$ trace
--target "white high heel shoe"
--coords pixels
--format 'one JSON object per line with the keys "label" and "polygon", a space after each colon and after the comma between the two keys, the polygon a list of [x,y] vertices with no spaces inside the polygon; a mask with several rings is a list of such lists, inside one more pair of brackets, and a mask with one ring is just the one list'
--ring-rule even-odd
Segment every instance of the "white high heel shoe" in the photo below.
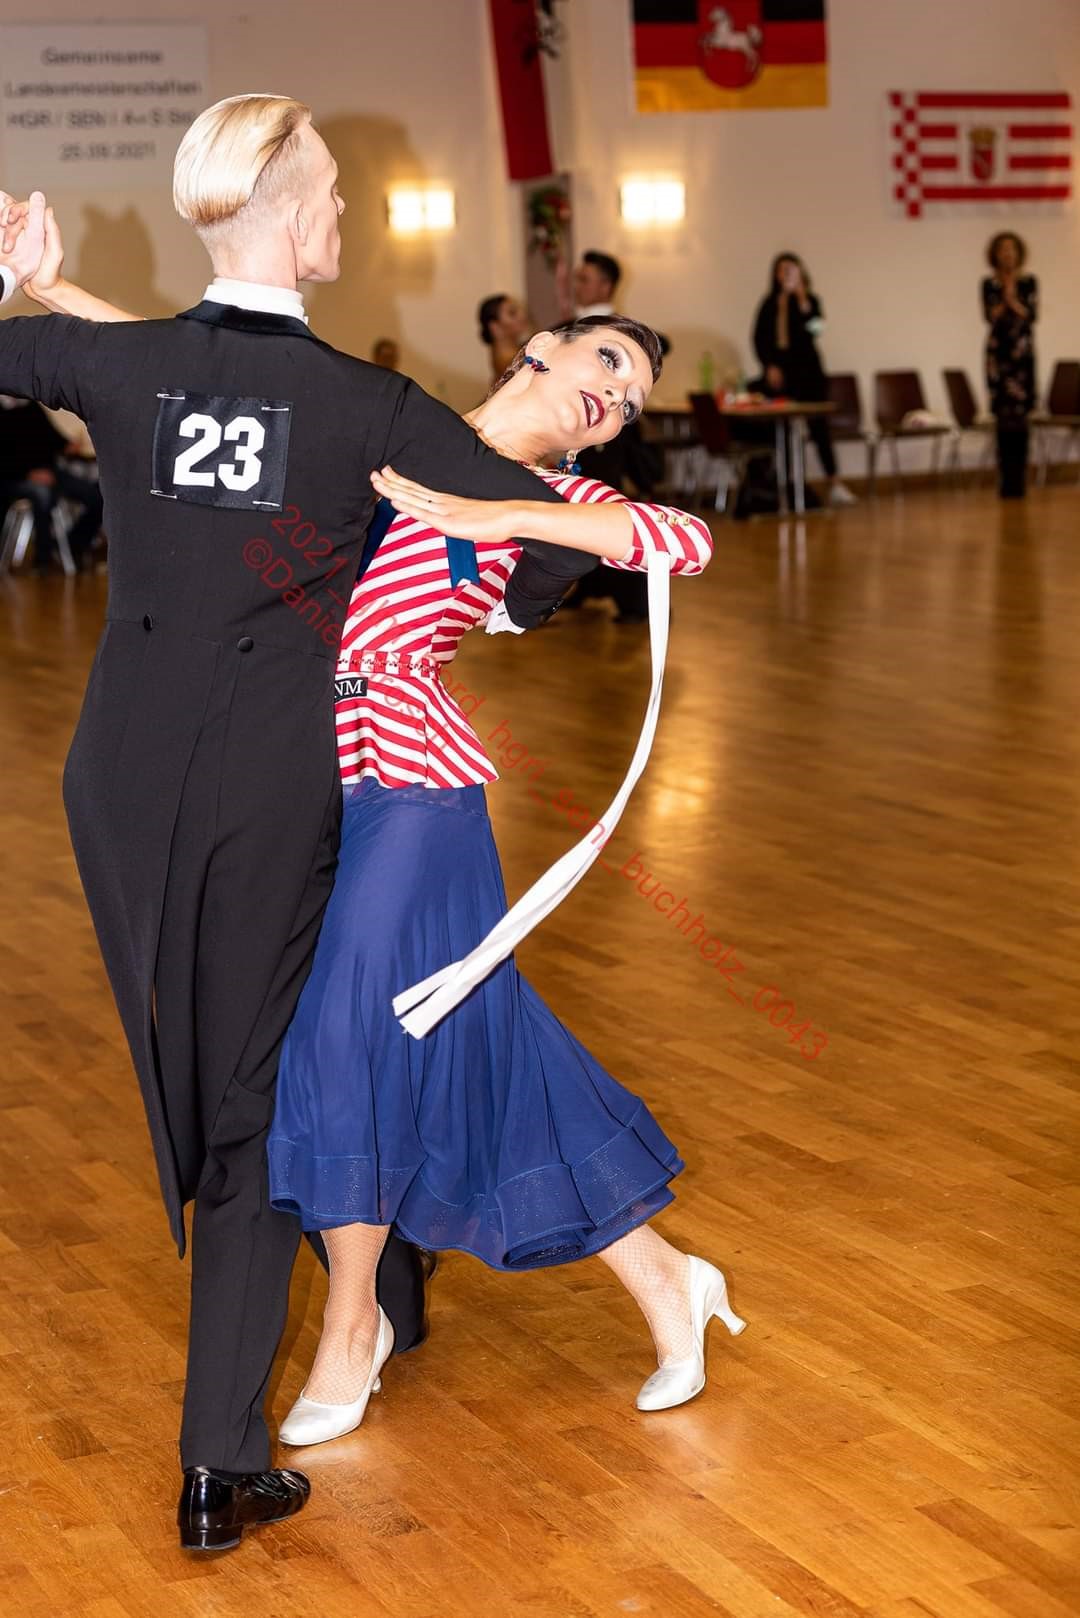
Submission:
{"label": "white high heel shoe", "polygon": [[726,1280],[722,1272],[702,1259],[688,1255],[691,1320],[696,1349],[690,1356],[661,1365],[643,1384],[637,1396],[636,1405],[639,1410],[662,1410],[680,1405],[695,1397],[705,1386],[704,1338],[708,1321],[714,1315],[721,1319],[732,1335],[739,1335],[748,1324],[733,1312],[728,1304]]}
{"label": "white high heel shoe", "polygon": [[358,1399],[348,1404],[324,1404],[307,1399],[303,1390],[279,1429],[279,1439],[285,1444],[297,1447],[321,1443],[344,1435],[354,1430],[362,1422],[371,1393],[381,1389],[381,1370],[392,1351],[394,1340],[393,1328],[380,1304],[379,1309],[379,1326],[372,1363],[367,1381]]}

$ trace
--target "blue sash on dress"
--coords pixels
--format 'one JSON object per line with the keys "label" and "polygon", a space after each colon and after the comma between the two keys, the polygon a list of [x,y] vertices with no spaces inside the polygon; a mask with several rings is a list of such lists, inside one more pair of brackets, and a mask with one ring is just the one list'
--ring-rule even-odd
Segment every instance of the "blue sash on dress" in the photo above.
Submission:
{"label": "blue sash on dress", "polygon": [[[480,578],[474,543],[463,539],[446,537],[446,544],[452,589],[465,580],[478,582]],[[374,557],[381,542],[397,514],[396,510],[385,496],[378,501],[368,532],[356,576],[357,581],[363,576]]]}

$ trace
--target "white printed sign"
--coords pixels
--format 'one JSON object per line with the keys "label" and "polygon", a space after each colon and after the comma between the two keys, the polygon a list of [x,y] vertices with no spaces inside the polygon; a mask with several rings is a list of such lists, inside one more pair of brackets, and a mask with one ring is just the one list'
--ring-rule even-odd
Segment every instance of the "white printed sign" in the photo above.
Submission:
{"label": "white printed sign", "polygon": [[156,187],[170,185],[173,159],[184,130],[209,101],[206,27],[200,24],[0,24],[0,188],[22,196],[31,189]]}

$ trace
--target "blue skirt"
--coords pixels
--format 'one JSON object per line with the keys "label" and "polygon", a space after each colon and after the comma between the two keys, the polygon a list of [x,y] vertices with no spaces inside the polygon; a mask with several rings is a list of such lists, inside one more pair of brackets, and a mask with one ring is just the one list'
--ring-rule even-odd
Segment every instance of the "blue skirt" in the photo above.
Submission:
{"label": "blue skirt", "polygon": [[306,1231],[360,1222],[394,1226],[404,1238],[431,1249],[461,1249],[504,1271],[558,1264],[596,1253],[674,1200],[667,1184],[685,1165],[642,1101],[604,1072],[507,960],[421,1041],[404,1032],[392,1012],[393,995],[469,952],[508,908],[483,789],[383,788],[369,777],[346,789],[339,866],[311,972],[283,1047],[268,1155],[273,1206],[298,1215]]}

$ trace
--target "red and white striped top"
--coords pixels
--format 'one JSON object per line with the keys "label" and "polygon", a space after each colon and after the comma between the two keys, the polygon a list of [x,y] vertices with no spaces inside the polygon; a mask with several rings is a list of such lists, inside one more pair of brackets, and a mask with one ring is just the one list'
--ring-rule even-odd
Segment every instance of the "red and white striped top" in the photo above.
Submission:
{"label": "red and white striped top", "polygon": [[[340,695],[335,703],[340,773],[347,786],[371,775],[387,788],[421,783],[438,789],[492,782],[499,777],[467,717],[439,680],[439,669],[452,662],[463,634],[484,622],[501,599],[522,547],[514,542],[478,542],[475,547],[479,578],[452,586],[445,536],[420,521],[397,515],[351,596],[336,673],[339,681],[362,676],[367,682],[365,693]],[[625,502],[633,523],[633,542],[626,558],[604,564],[626,571],[642,571],[652,550],[671,555],[673,573],[700,574],[712,555],[712,539],[705,521],[674,508],[631,500],[596,480],[547,471],[538,473],[570,503]]]}

